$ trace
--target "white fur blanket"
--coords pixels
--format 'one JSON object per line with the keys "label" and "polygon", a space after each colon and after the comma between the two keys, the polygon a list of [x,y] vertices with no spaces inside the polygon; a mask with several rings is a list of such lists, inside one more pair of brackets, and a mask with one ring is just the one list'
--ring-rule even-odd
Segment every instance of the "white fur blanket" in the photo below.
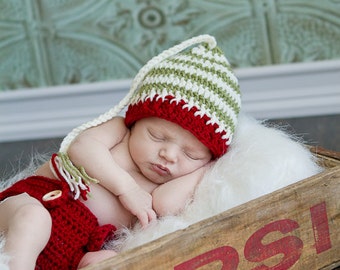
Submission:
{"label": "white fur blanket", "polygon": [[[315,157],[299,142],[283,131],[272,127],[267,127],[263,124],[245,115],[241,115],[234,139],[227,154],[218,160],[215,165],[205,176],[196,190],[194,199],[180,215],[165,217],[152,224],[142,231],[138,224],[132,229],[123,229],[118,232],[120,236],[118,240],[113,241],[107,244],[106,248],[112,248],[118,251],[123,251],[138,246],[174,231],[188,226],[203,219],[207,218],[253,199],[318,173],[322,170],[316,163]],[[1,267],[1,259],[5,259],[5,256],[0,254],[0,270],[6,269]],[[4,268],[6,263],[2,263]]]}

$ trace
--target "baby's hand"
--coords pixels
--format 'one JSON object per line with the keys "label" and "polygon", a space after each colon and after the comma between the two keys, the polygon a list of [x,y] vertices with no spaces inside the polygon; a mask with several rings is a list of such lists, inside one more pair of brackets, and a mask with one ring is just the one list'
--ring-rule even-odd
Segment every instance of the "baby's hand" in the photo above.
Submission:
{"label": "baby's hand", "polygon": [[149,223],[157,218],[156,214],[152,207],[152,196],[144,190],[139,187],[131,190],[118,196],[120,201],[124,207],[137,217],[143,227],[146,227]]}

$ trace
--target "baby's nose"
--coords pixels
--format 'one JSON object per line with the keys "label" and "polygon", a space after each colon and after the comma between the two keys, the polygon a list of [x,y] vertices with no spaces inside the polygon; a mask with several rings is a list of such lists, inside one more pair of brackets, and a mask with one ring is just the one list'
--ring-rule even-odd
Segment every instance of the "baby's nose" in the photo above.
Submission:
{"label": "baby's nose", "polygon": [[178,150],[176,146],[171,146],[167,145],[169,146],[162,147],[159,152],[160,157],[164,158],[167,161],[172,163],[177,161],[178,157]]}

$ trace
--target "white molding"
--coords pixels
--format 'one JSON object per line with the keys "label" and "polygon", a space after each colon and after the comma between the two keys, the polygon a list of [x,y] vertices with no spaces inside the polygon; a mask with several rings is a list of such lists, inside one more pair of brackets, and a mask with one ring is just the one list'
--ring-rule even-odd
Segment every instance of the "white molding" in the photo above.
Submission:
{"label": "white molding", "polygon": [[259,67],[235,70],[239,79],[243,95],[243,109],[255,117],[264,119],[303,117],[325,115],[340,114],[340,60],[304,63]]}
{"label": "white molding", "polygon": [[[31,89],[25,89],[9,92],[0,92],[0,142],[60,137],[64,136],[73,128],[96,117],[118,103],[127,93],[131,80],[120,80],[86,84],[71,85]],[[323,115],[340,114],[340,60],[328,61],[237,69],[236,74],[239,79],[242,93],[243,111],[257,118],[265,119],[300,117]]]}

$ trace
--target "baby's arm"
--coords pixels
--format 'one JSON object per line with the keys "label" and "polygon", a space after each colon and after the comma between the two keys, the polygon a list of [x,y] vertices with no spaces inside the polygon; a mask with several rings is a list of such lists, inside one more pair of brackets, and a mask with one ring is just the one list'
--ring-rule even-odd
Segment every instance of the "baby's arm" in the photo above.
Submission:
{"label": "baby's arm", "polygon": [[[131,188],[135,183],[133,179],[115,162],[111,155],[110,150],[120,143],[126,135],[128,131],[123,124],[123,118],[115,118],[99,126],[87,130],[80,134],[76,138],[71,144],[68,150],[68,154],[73,163],[77,166],[82,166],[90,176],[99,180],[101,185],[105,186],[105,187],[116,195],[122,194]],[[118,174],[120,179],[116,179]],[[120,181],[123,177],[124,181]]]}
{"label": "baby's arm", "polygon": [[119,166],[113,158],[110,151],[116,146],[121,143],[129,131],[124,124],[124,119],[120,117],[116,117],[105,123],[97,127],[91,128],[86,130],[82,133],[73,141],[68,150],[68,154],[71,160],[75,165],[84,167],[88,175],[99,180],[99,184],[101,185],[118,197],[126,209],[136,216],[144,227],[151,220],[155,218],[155,214],[152,208],[152,199],[151,195],[142,189],[135,181],[128,172]]}
{"label": "baby's arm", "polygon": [[185,175],[181,177],[168,182],[159,186],[154,190],[152,194],[153,198],[153,208],[156,212],[158,216],[174,215],[178,214],[183,210],[187,203],[189,203],[193,196],[195,190],[201,179],[203,178],[204,174],[211,165],[213,163],[210,163],[189,174]]}

